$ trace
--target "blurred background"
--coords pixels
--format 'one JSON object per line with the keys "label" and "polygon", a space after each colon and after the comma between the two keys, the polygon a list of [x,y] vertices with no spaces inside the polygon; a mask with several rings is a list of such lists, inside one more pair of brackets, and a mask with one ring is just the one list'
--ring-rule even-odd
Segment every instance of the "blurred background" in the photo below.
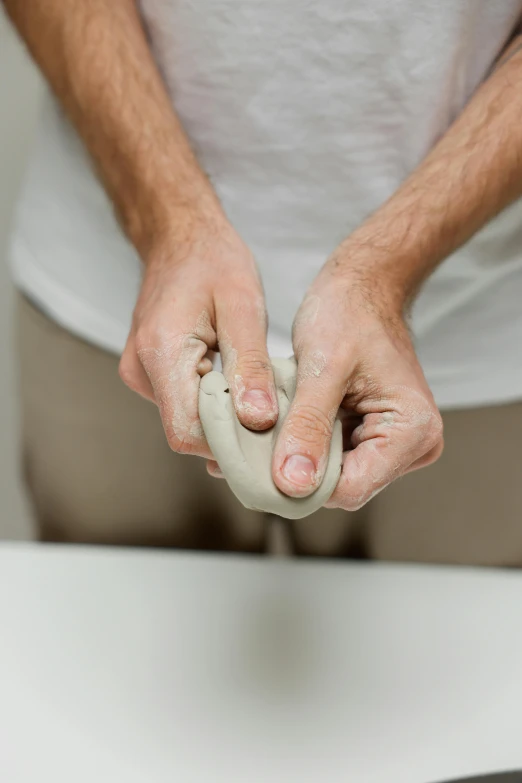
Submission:
{"label": "blurred background", "polygon": [[39,76],[22,47],[0,8],[0,103],[2,110],[0,118],[0,365],[0,501],[2,512],[0,519],[0,538],[25,539],[31,536],[31,516],[19,475],[18,416],[15,373],[13,359],[13,346],[12,309],[14,304],[13,289],[10,281],[6,253],[13,207],[23,173],[28,150],[33,137],[38,109],[40,91],[42,87]]}

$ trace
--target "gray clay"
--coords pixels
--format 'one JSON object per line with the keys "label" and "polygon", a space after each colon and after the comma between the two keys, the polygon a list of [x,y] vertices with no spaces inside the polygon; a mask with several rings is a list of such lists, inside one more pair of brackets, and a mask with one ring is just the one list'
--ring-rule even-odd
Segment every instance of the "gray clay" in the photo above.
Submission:
{"label": "gray clay", "polygon": [[298,519],[307,516],[322,507],[332,494],[340,476],[342,453],[342,426],[339,419],[335,422],[328,464],[322,484],[313,494],[305,498],[290,498],[280,491],[273,482],[271,474],[272,453],[279,433],[295,393],[296,381],[296,362],[292,359],[274,359],[272,363],[274,371],[279,407],[279,417],[275,426],[268,431],[254,432],[243,427],[237,419],[226,381],[222,373],[213,371],[202,377],[199,396],[199,412],[204,431],[211,450],[230,487],[238,499],[248,508],[267,512],[291,519]]}

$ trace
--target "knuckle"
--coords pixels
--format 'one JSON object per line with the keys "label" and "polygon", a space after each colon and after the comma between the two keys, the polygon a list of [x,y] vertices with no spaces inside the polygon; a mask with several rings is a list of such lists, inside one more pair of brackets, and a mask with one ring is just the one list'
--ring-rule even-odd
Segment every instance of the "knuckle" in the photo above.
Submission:
{"label": "knuckle", "polygon": [[335,507],[343,509],[345,511],[354,512],[360,510],[365,504],[368,498],[364,495],[355,496],[351,493],[345,490],[344,492],[340,492],[337,497],[331,500],[335,500]]}
{"label": "knuckle", "polygon": [[287,422],[293,436],[299,440],[310,445],[322,442],[324,438],[329,436],[332,428],[331,423],[327,415],[318,407],[312,404],[302,404],[297,407],[288,415]]}
{"label": "knuckle", "polygon": [[433,412],[426,425],[424,436],[424,441],[429,450],[440,448],[440,453],[442,453],[443,441],[443,421],[439,411]]}
{"label": "knuckle", "polygon": [[363,508],[367,501],[364,499],[354,499],[349,497],[344,499],[342,503],[341,507],[344,511],[353,512],[359,511],[362,507]]}
{"label": "knuckle", "polygon": [[189,455],[193,453],[193,447],[184,440],[178,441],[177,442],[177,447],[172,449],[178,454],[183,455]]}
{"label": "knuckle", "polygon": [[187,438],[183,433],[175,433],[174,428],[170,425],[164,425],[165,433],[168,445],[173,452],[183,455],[192,453],[192,447]]}
{"label": "knuckle", "polygon": [[444,443],[443,439],[440,439],[437,444],[433,447],[429,453],[428,453],[426,461],[426,465],[430,465],[436,462],[441,456],[444,450]]}
{"label": "knuckle", "polygon": [[133,390],[135,390],[138,385],[138,374],[133,361],[128,356],[124,354],[120,360],[118,368],[118,373],[120,378],[124,384]]}
{"label": "knuckle", "polygon": [[137,332],[135,340],[137,356],[140,362],[147,372],[157,369],[164,360],[173,360],[175,356],[175,342],[170,333],[161,333],[153,331],[148,328],[145,330]]}
{"label": "knuckle", "polygon": [[152,336],[149,331],[150,330],[142,328],[138,329],[135,336],[135,340],[136,352],[139,358],[143,363],[143,358],[147,356],[152,344]]}
{"label": "knuckle", "polygon": [[380,483],[377,487],[368,487],[362,490],[359,495],[350,494],[346,493],[342,507],[347,511],[357,511],[362,508],[380,492],[394,480],[391,476],[389,479]]}
{"label": "knuckle", "polygon": [[161,320],[154,318],[148,318],[146,322],[140,325],[137,330],[135,338],[136,344],[136,348],[138,352],[154,349],[158,346],[168,342],[172,334],[172,328],[161,323]]}
{"label": "knuckle", "polygon": [[160,413],[167,442],[171,450],[176,453],[182,455],[201,455],[206,452],[205,446],[206,442],[199,421],[190,418],[185,421],[181,421],[179,416],[170,404],[164,404],[160,406]]}
{"label": "knuckle", "polygon": [[250,377],[264,377],[271,372],[271,366],[266,352],[259,348],[250,348],[245,350],[241,351],[238,363],[238,369],[241,374]]}
{"label": "knuckle", "polygon": [[362,508],[370,499],[372,495],[372,488],[365,486],[359,486],[359,491],[354,493],[353,488],[346,487],[345,490],[343,500],[343,509],[351,511],[356,511]]}

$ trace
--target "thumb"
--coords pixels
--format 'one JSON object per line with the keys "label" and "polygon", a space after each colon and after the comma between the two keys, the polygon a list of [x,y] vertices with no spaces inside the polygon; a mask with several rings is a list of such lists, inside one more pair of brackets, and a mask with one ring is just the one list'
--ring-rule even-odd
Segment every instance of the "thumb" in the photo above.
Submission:
{"label": "thumb", "polygon": [[272,368],[268,354],[266,342],[267,321],[263,302],[254,303],[250,300],[231,307],[230,303],[220,312],[216,306],[218,340],[223,366],[223,371],[229,385],[238,419],[246,427],[253,430],[265,430],[274,425],[278,416],[277,398]]}
{"label": "thumb", "polygon": [[281,491],[292,497],[306,497],[316,490],[321,483],[327,466],[331,439],[336,416],[344,395],[344,391],[341,374],[333,372],[325,356],[313,352],[309,355],[302,354],[298,362],[297,385],[295,396],[278,438],[274,452],[272,469],[274,482]]}

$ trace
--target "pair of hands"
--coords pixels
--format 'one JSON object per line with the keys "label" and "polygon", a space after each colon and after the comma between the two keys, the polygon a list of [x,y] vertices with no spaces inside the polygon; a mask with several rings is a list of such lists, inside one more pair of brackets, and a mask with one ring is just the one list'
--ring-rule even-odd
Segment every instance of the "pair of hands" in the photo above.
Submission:
{"label": "pair of hands", "polygon": [[[343,416],[344,450],[341,478],[327,506],[356,511],[395,478],[434,462],[442,451],[442,426],[439,414],[416,357],[402,313],[404,302],[386,289],[386,281],[372,278],[352,259],[348,240],[331,256],[309,290],[294,320],[293,343],[298,366],[297,392],[275,447],[272,470],[275,484],[290,497],[306,497],[320,485],[326,465],[334,421],[340,409]],[[167,440],[174,451],[208,458],[208,471],[218,478],[220,473],[206,442],[198,414],[199,377],[212,369],[211,352],[219,349],[237,415],[244,426],[254,430],[266,430],[278,420],[277,399],[266,344],[267,320],[262,287],[251,252],[223,216],[195,220],[192,216],[186,222],[183,237],[172,237],[160,250],[150,254],[129,337],[120,364],[120,376],[130,388],[158,405]]]}

